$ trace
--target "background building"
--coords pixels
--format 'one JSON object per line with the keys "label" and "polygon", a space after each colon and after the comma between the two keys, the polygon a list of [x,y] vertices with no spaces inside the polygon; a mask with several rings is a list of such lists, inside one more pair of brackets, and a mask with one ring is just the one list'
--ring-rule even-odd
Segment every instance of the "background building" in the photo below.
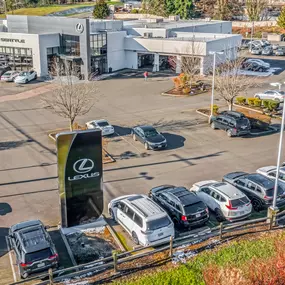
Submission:
{"label": "background building", "polygon": [[202,74],[206,71],[210,56],[208,51],[225,51],[224,55],[218,59],[222,62],[226,57],[232,59],[236,57],[237,48],[241,41],[241,35],[231,35],[232,26],[231,22],[215,21],[181,21],[175,17],[168,19],[153,19],[130,21],[98,20],[56,17],[20,16],[8,15],[7,20],[3,20],[0,26],[0,63],[10,65],[14,69],[20,70],[35,69],[39,76],[44,76],[53,71],[54,62],[60,63],[64,62],[76,70],[79,77],[87,79],[90,73],[100,74],[127,68],[137,69],[151,66],[154,72],[167,67],[166,63],[170,57],[175,58],[176,66],[176,72],[180,72],[180,61],[185,57],[193,55],[200,58]]}

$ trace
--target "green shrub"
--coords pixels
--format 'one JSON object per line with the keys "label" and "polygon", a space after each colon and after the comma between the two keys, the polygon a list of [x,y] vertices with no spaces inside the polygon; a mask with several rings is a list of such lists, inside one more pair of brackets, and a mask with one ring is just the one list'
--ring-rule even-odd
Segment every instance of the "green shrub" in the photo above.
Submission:
{"label": "green shrub", "polygon": [[255,98],[254,102],[254,106],[259,107],[261,107],[262,101],[262,100]]}
{"label": "green shrub", "polygon": [[274,111],[277,110],[278,106],[279,108],[280,103],[273,100],[270,100],[269,105],[268,107],[270,111]]}
{"label": "green shrub", "polygon": [[132,9],[131,12],[131,14],[138,14],[139,12],[139,10],[137,9]]}
{"label": "green shrub", "polygon": [[237,97],[236,100],[238,103],[238,104],[243,105],[245,105],[246,101],[246,98],[244,97]]}
{"label": "green shrub", "polygon": [[249,98],[247,99],[248,105],[253,106],[254,106],[254,104],[255,98]]}
{"label": "green shrub", "polygon": [[269,101],[271,100],[262,100],[262,105],[266,108],[268,108],[269,104]]}

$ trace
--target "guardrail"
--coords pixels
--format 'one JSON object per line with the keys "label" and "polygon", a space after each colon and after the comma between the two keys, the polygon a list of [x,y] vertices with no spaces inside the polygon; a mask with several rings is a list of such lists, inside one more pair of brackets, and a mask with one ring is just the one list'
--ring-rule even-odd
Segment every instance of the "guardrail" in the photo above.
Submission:
{"label": "guardrail", "polygon": [[[227,239],[246,234],[254,233],[253,229],[261,229],[258,231],[266,231],[285,227],[285,210],[273,216],[246,221],[231,223],[233,224],[226,224],[220,223],[220,225],[209,230],[173,239],[171,237],[169,243],[160,244],[159,247],[149,251],[144,250],[153,248],[153,246],[141,247],[130,251],[117,254],[116,252],[111,256],[98,260],[64,269],[56,270],[52,272],[44,273],[35,277],[9,284],[12,285],[21,284],[30,281],[49,279],[45,281],[39,281],[38,285],[42,285],[53,284],[67,278],[71,278],[91,272],[100,273],[114,267],[114,273],[119,272],[118,265],[127,262],[164,251],[169,251],[169,258],[173,257],[173,249],[186,244],[198,244],[213,237],[219,237],[219,240]],[[284,225],[280,222],[284,221]],[[145,252],[138,253],[143,250]]]}

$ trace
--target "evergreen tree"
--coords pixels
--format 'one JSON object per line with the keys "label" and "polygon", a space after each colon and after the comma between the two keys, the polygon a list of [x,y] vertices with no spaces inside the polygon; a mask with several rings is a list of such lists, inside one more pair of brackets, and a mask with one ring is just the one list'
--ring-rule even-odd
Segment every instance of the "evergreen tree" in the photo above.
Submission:
{"label": "evergreen tree", "polygon": [[193,10],[193,1],[191,0],[165,0],[165,4],[166,10],[167,15],[181,15],[179,16],[183,19],[189,19]]}
{"label": "evergreen tree", "polygon": [[277,23],[280,28],[285,28],[285,6],[284,6],[277,20]]}
{"label": "evergreen tree", "polygon": [[94,7],[93,14],[94,18],[99,19],[105,19],[110,15],[110,11],[108,5],[105,1],[106,0],[97,0],[96,5]]}

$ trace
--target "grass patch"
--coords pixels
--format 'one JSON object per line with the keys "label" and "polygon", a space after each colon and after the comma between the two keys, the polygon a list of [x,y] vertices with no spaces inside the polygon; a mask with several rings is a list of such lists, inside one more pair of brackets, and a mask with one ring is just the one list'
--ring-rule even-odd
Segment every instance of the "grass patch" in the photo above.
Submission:
{"label": "grass patch", "polygon": [[[21,15],[40,16],[44,16],[53,13],[80,7],[94,6],[96,4],[94,3],[78,3],[80,4],[62,5],[54,5],[46,6],[23,8],[17,9],[13,11],[14,12],[10,11],[6,14],[13,15]],[[111,1],[106,2],[110,5],[114,5],[118,6],[119,5],[123,5],[123,2]],[[7,16],[4,14],[0,14],[0,18],[4,18]]]}
{"label": "grass patch", "polygon": [[[237,242],[238,241],[233,242],[228,246],[218,249],[202,253],[202,254],[184,264],[179,265],[176,267],[166,271],[162,271],[151,274],[141,274],[140,277],[136,277],[130,281],[124,281],[114,282],[111,284],[118,285],[161,285],[163,280],[164,285],[206,285],[203,276],[203,270],[212,265],[223,267],[232,265],[236,267],[241,267],[245,263],[250,261],[253,259],[261,259],[263,260],[272,257],[275,253],[275,242],[276,236],[267,238],[256,240],[244,240]],[[284,235],[282,237],[284,240]]]}
{"label": "grass patch", "polygon": [[123,234],[122,234],[118,232],[116,233],[118,238],[126,250],[129,251],[133,250],[133,248],[129,247],[127,243],[126,239]]}

